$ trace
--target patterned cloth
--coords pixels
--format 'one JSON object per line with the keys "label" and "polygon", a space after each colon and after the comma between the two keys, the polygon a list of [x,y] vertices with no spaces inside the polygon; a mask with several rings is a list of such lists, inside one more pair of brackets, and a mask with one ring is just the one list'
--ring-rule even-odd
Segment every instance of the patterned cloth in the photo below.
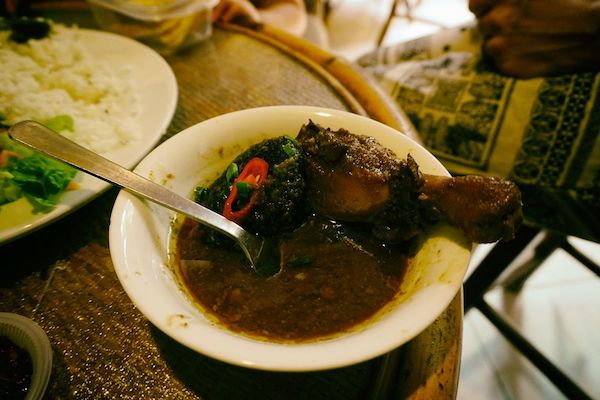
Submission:
{"label": "patterned cloth", "polygon": [[441,31],[435,35],[377,50],[360,58],[357,64],[374,77],[381,87],[394,98],[411,119],[429,150],[441,160],[452,174],[480,173],[506,177],[515,181],[523,190],[526,219],[532,224],[598,241],[600,206],[600,73],[587,73],[523,80],[508,77],[495,72],[481,55],[481,37],[473,26]]}

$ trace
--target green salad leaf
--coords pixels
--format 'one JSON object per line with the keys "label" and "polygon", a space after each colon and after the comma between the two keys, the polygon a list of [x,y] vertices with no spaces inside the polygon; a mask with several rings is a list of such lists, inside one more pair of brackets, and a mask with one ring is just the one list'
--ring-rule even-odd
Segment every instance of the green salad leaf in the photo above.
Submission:
{"label": "green salad leaf", "polygon": [[74,127],[74,122],[72,117],[68,115],[59,115],[44,121],[44,125],[49,128],[56,132],[60,132],[64,130],[73,131]]}
{"label": "green salad leaf", "polygon": [[12,179],[13,175],[6,171],[0,170],[0,205],[3,204],[13,202],[22,197],[22,193],[19,187]]}
{"label": "green salad leaf", "polygon": [[0,150],[6,150],[14,152],[19,154],[25,157],[31,156],[35,152],[26,147],[21,145],[9,138],[8,133],[4,132],[0,132]]}
{"label": "green salad leaf", "polygon": [[21,155],[21,157],[10,157],[5,165],[0,167],[0,205],[14,201],[23,196],[27,198],[34,207],[35,212],[47,212],[56,206],[59,196],[66,190],[69,183],[76,175],[77,170],[70,166],[35,152],[11,140],[6,133],[0,133],[0,150],[7,150]]}

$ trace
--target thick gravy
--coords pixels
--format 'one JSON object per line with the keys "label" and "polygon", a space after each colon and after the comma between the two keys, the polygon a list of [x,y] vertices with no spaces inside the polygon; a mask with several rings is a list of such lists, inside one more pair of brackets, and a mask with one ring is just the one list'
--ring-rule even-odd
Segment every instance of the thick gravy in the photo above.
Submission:
{"label": "thick gravy", "polygon": [[291,341],[296,342],[328,337],[352,328],[372,316],[397,294],[407,265],[406,249],[400,246],[387,246],[371,241],[368,234],[312,215],[306,223],[296,230],[281,237],[281,249],[284,266],[279,274],[266,278],[258,275],[250,269],[245,258],[233,243],[225,246],[210,246],[203,241],[196,222],[187,219],[180,227],[175,244],[175,269],[188,292],[203,309],[230,330],[254,337],[284,342]]}

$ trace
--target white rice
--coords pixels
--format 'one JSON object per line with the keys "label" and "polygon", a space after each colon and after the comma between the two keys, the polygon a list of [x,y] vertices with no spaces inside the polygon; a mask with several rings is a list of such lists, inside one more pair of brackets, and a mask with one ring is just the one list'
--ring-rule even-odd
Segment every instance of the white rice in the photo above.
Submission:
{"label": "white rice", "polygon": [[65,130],[59,133],[96,152],[109,151],[136,139],[138,135],[139,100],[135,93],[131,67],[126,65],[114,65],[97,58],[86,50],[78,29],[53,23],[50,36],[41,40],[30,40],[25,44],[18,44],[8,40],[9,32],[5,31],[0,32],[0,112],[6,116],[5,124],[11,125],[21,120],[30,119],[42,122],[59,115],[70,115],[74,121],[74,132]]}

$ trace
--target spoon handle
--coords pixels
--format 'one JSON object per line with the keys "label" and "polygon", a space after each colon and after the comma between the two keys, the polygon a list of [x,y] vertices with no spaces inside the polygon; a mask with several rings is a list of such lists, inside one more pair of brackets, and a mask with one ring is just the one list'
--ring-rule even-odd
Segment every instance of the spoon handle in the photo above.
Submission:
{"label": "spoon handle", "polygon": [[254,249],[258,238],[244,230],[238,225],[215,212],[196,203],[109,160],[87,149],[68,139],[39,123],[32,121],[22,121],[12,126],[8,133],[11,138],[30,147],[39,152],[62,161],[103,180],[121,187],[137,195],[175,211],[190,217],[207,226],[215,229],[232,238],[238,242],[252,263],[258,255]]}

